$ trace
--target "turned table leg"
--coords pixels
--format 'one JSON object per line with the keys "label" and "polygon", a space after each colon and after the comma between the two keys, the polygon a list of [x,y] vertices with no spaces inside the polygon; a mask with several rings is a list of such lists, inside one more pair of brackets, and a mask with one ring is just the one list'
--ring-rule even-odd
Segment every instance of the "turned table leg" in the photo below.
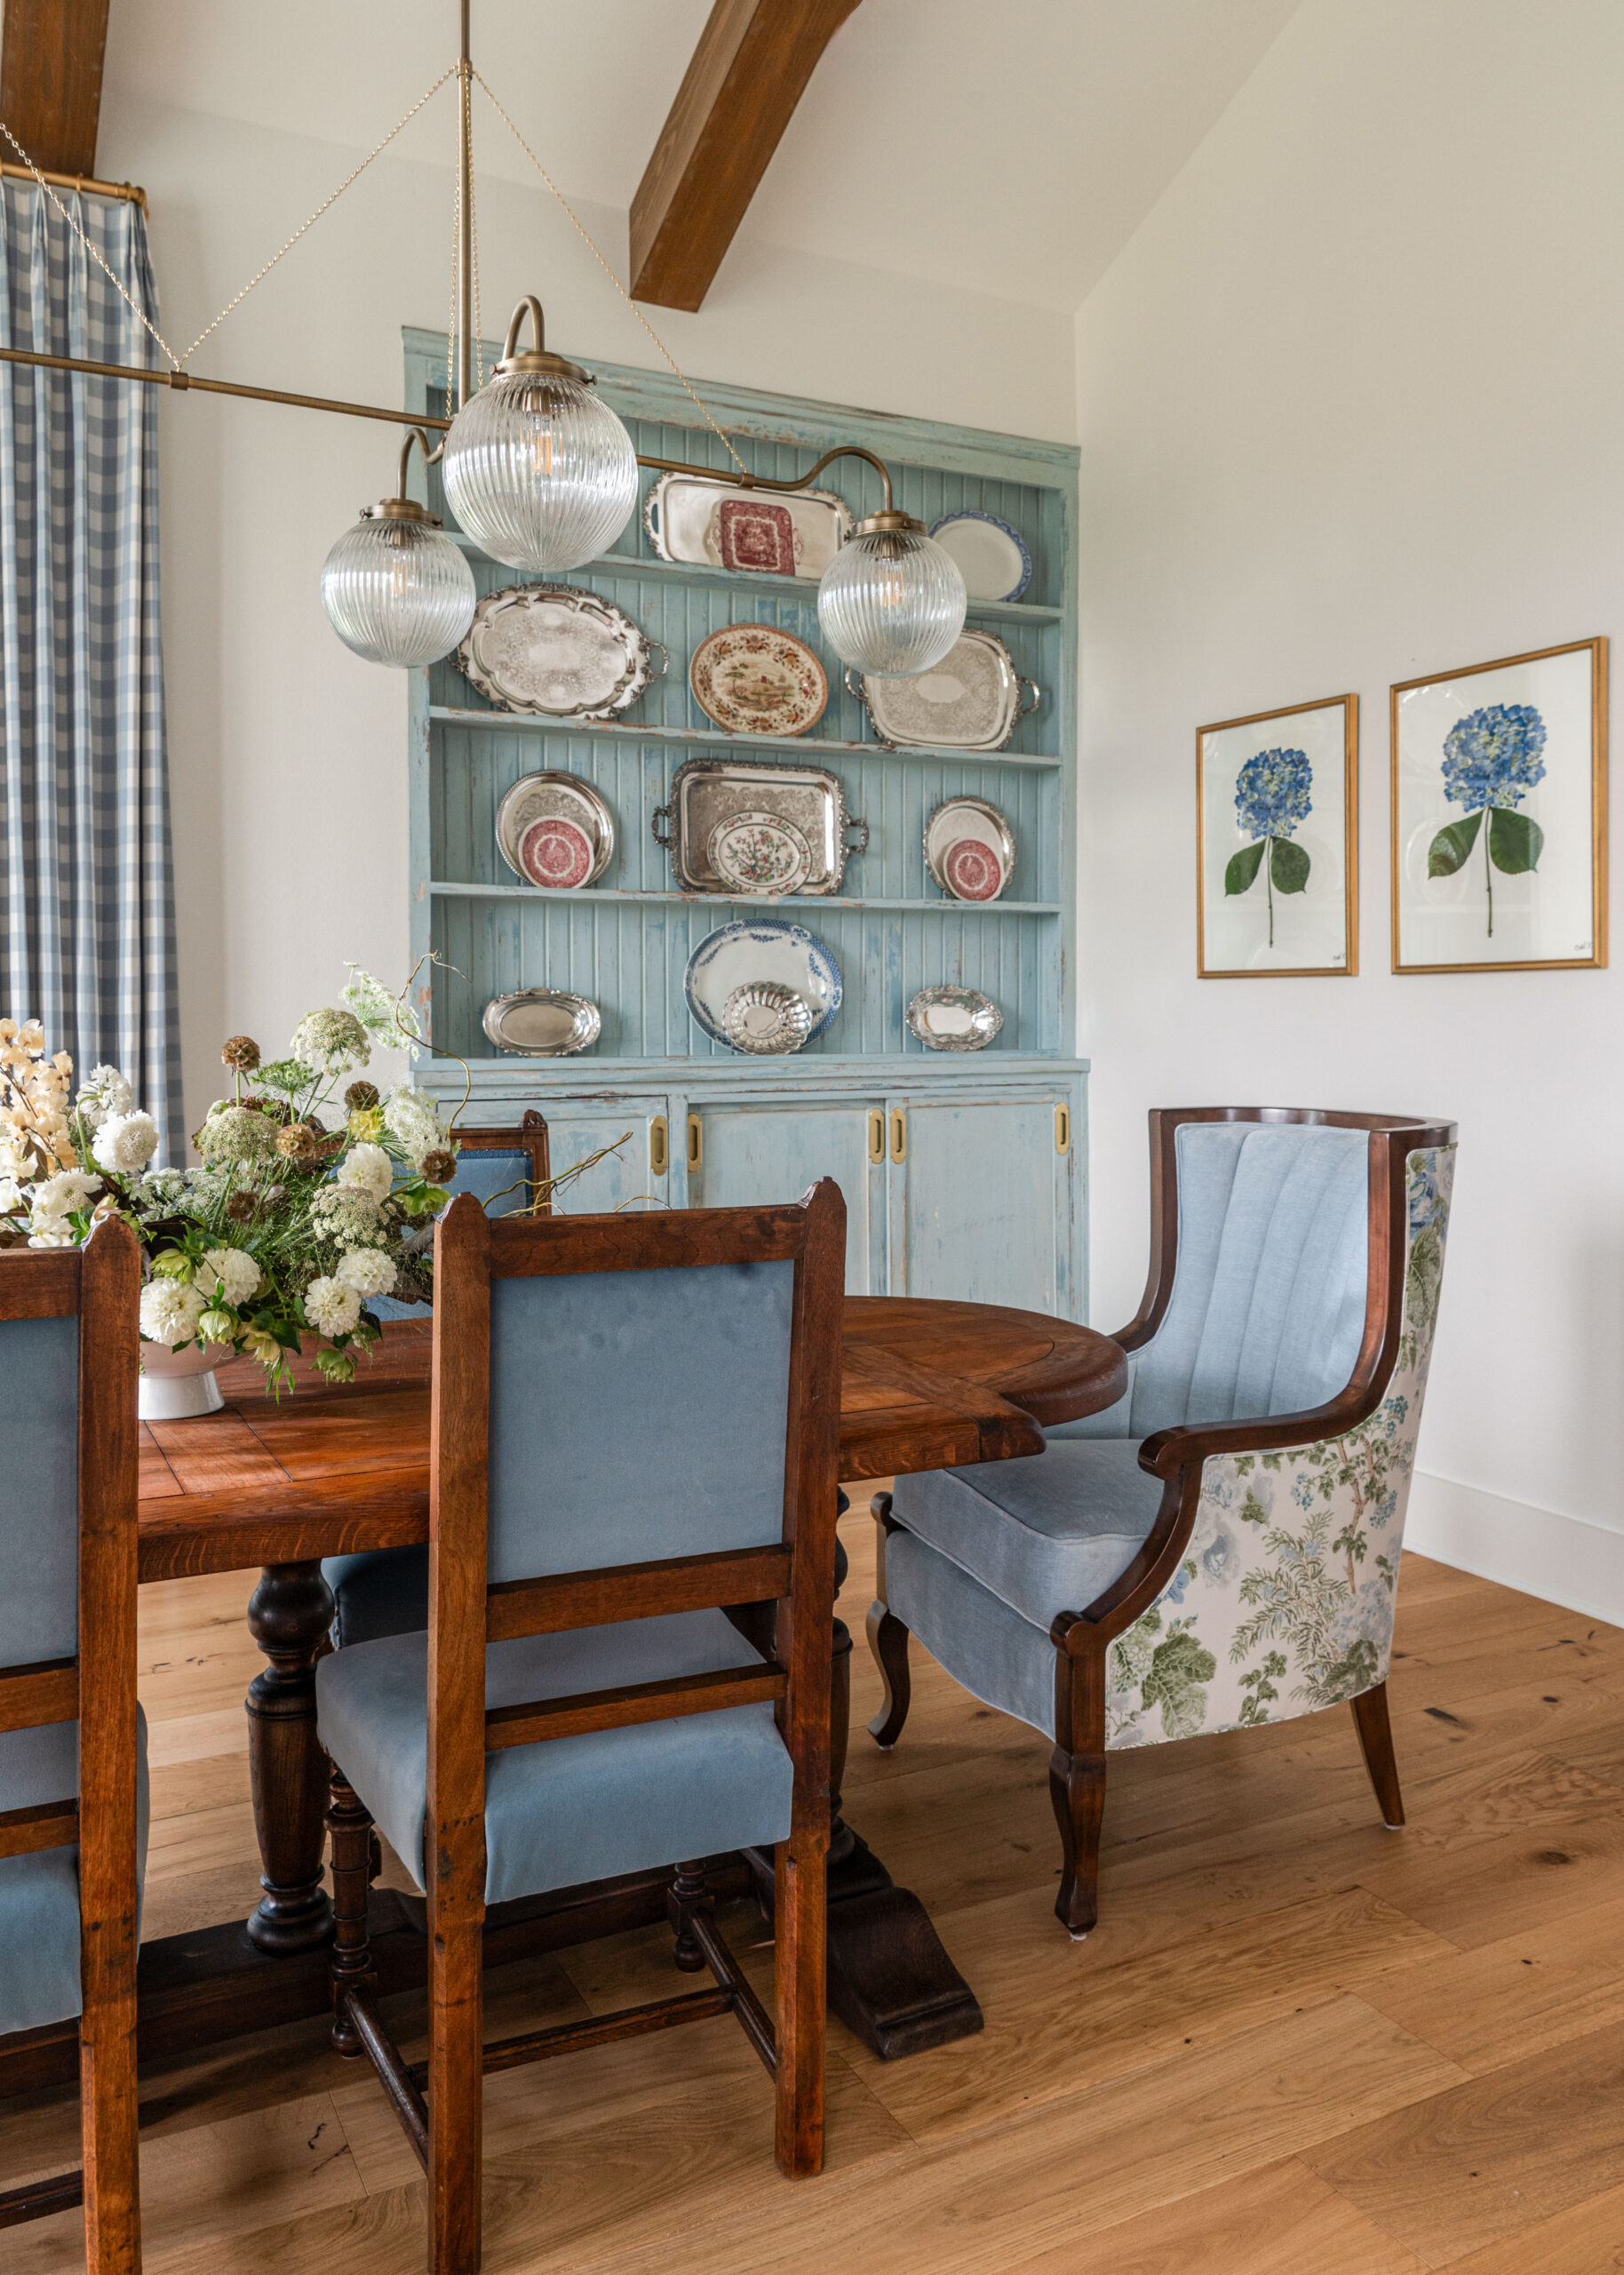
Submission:
{"label": "turned table leg", "polygon": [[266,1566],[247,1608],[248,1630],[270,1663],[251,1685],[246,1700],[253,1809],[265,1894],[246,1924],[249,1936],[259,1949],[276,1956],[305,1952],[329,1941],[332,1932],[331,1904],[322,1884],[323,1837],[328,1793],[327,1763],[316,1735],[314,1669],[331,1622],[335,1602],[317,1561]]}

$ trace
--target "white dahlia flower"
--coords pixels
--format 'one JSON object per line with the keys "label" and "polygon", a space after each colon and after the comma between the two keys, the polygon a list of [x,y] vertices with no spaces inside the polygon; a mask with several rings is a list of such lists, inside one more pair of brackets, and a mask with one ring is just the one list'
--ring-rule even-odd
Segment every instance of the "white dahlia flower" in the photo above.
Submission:
{"label": "white dahlia flower", "polygon": [[206,1283],[218,1280],[225,1304],[236,1307],[252,1297],[260,1286],[262,1276],[258,1264],[243,1250],[227,1247],[219,1247],[205,1251],[202,1260],[202,1276]]}
{"label": "white dahlia flower", "polygon": [[338,1165],[335,1181],[341,1186],[360,1191],[375,1204],[382,1201],[391,1191],[394,1169],[387,1153],[378,1145],[364,1142],[352,1146]]}
{"label": "white dahlia flower", "polygon": [[394,1286],[397,1274],[395,1264],[381,1250],[374,1248],[353,1249],[345,1255],[336,1268],[333,1277],[341,1284],[354,1289],[362,1299],[389,1294]]}
{"label": "white dahlia flower", "polygon": [[198,1321],[205,1308],[204,1297],[195,1286],[163,1279],[152,1281],[143,1288],[139,1301],[139,1324],[143,1337],[172,1347],[186,1343],[195,1336]]}
{"label": "white dahlia flower", "polygon": [[144,1169],[156,1150],[160,1137],[153,1116],[143,1111],[108,1114],[99,1126],[94,1146],[94,1157],[101,1168],[112,1173],[131,1174]]}
{"label": "white dahlia flower", "polygon": [[305,1292],[304,1307],[307,1320],[318,1333],[335,1337],[351,1332],[359,1320],[362,1298],[360,1293],[353,1287],[334,1277],[322,1276],[312,1281]]}

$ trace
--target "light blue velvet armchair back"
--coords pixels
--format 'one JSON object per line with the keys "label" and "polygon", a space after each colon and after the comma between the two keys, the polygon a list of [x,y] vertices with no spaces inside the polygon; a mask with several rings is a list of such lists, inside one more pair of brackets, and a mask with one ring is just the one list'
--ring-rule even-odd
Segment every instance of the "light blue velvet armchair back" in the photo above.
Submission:
{"label": "light blue velvet armchair back", "polygon": [[[469,1192],[487,1205],[488,1214],[500,1217],[529,1208],[534,1197],[532,1178],[533,1157],[528,1149],[469,1148],[458,1154],[457,1173],[449,1188],[456,1193]],[[372,1298],[368,1306],[382,1320],[414,1320],[426,1321],[430,1314],[425,1305],[400,1302],[392,1297]]]}
{"label": "light blue velvet armchair back", "polygon": [[0,1377],[7,1414],[15,1421],[14,1453],[0,1465],[0,1668],[74,1656],[77,1648],[78,1500],[78,1320],[68,1317],[0,1321]]}
{"label": "light blue velvet armchair back", "polygon": [[493,1281],[491,1293],[488,1569],[493,1581],[768,1545],[781,1539],[794,1265],[780,1262]]}

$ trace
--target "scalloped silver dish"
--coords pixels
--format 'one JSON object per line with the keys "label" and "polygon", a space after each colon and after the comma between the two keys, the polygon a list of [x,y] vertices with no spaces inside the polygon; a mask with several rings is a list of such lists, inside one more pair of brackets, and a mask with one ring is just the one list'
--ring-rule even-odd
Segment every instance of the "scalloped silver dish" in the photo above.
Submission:
{"label": "scalloped silver dish", "polygon": [[799,1050],[811,1035],[812,1012],[805,999],[793,989],[776,983],[757,981],[737,986],[725,999],[720,1016],[724,1036],[734,1050],[749,1055],[787,1055]]}
{"label": "scalloped silver dish", "polygon": [[967,1052],[986,1049],[1001,1029],[1004,1017],[996,1003],[982,991],[942,984],[919,991],[911,1001],[906,1019],[911,1031],[924,1046],[936,1051]]}
{"label": "scalloped silver dish", "polygon": [[595,1043],[601,1031],[601,1016],[597,1004],[576,994],[543,987],[517,991],[490,1001],[482,1018],[484,1033],[498,1049],[518,1055],[545,1057],[573,1055]]}
{"label": "scalloped silver dish", "polygon": [[[480,599],[472,627],[457,653],[457,663],[476,690],[494,704],[510,711],[569,720],[603,721],[616,717],[640,697],[652,678],[663,676],[670,658],[663,643],[651,641],[625,612],[595,592],[563,585],[545,584],[506,587]],[[658,674],[652,670],[652,650],[658,647],[662,659]]]}

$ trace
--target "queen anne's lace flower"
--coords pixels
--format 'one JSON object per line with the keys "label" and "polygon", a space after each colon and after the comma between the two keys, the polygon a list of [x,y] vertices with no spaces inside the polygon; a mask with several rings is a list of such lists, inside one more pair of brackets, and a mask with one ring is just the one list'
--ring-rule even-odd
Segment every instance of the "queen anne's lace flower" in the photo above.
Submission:
{"label": "queen anne's lace flower", "polygon": [[160,1136],[154,1118],[144,1111],[111,1114],[101,1122],[95,1138],[94,1157],[101,1168],[115,1174],[131,1174],[144,1168],[156,1151]]}
{"label": "queen anne's lace flower", "polygon": [[415,1016],[382,983],[362,969],[353,964],[348,967],[353,976],[342,991],[345,1002],[370,1035],[381,1044],[397,1046],[418,1036],[418,1027]]}
{"label": "queen anne's lace flower", "polygon": [[139,1301],[139,1324],[142,1336],[149,1340],[172,1346],[189,1341],[195,1333],[198,1321],[205,1308],[204,1297],[195,1286],[157,1278],[143,1287]]}
{"label": "queen anne's lace flower", "polygon": [[210,1163],[248,1162],[262,1158],[275,1138],[272,1125],[260,1114],[243,1107],[228,1105],[211,1112],[196,1134],[195,1141],[198,1151]]}
{"label": "queen anne's lace flower", "polygon": [[336,1268],[334,1279],[354,1289],[363,1298],[386,1295],[394,1288],[397,1275],[396,1265],[386,1254],[375,1248],[353,1249],[344,1256]]}
{"label": "queen anne's lace flower", "polygon": [[367,1031],[354,1011],[328,1008],[310,1013],[298,1024],[291,1039],[292,1055],[317,1073],[334,1074],[367,1065],[371,1049]]}
{"label": "queen anne's lace flower", "polygon": [[384,1125],[410,1160],[418,1166],[426,1153],[446,1147],[448,1134],[432,1104],[407,1085],[400,1085],[392,1091],[384,1106]]}
{"label": "queen anne's lace flower", "polygon": [[1299,749],[1273,748],[1255,754],[1239,769],[1234,802],[1243,834],[1252,840],[1270,836],[1290,838],[1295,827],[1310,812],[1311,768],[1305,753]]}
{"label": "queen anne's lace flower", "polygon": [[360,1191],[376,1203],[386,1197],[394,1182],[394,1165],[387,1153],[376,1144],[363,1143],[352,1145],[338,1165],[335,1181],[341,1186]]}
{"label": "queen anne's lace flower", "polygon": [[318,1332],[333,1337],[351,1332],[359,1320],[362,1299],[359,1290],[335,1277],[324,1276],[312,1280],[305,1293],[304,1305],[306,1319]]}
{"label": "queen anne's lace flower", "polygon": [[311,1203],[312,1217],[319,1232],[345,1245],[374,1244],[383,1237],[377,1206],[362,1188],[332,1184],[319,1189]]}
{"label": "queen anne's lace flower", "polygon": [[207,1286],[218,1281],[225,1304],[235,1306],[250,1299],[260,1286],[262,1277],[259,1265],[245,1251],[229,1247],[219,1247],[206,1250],[202,1259],[200,1277]]}

